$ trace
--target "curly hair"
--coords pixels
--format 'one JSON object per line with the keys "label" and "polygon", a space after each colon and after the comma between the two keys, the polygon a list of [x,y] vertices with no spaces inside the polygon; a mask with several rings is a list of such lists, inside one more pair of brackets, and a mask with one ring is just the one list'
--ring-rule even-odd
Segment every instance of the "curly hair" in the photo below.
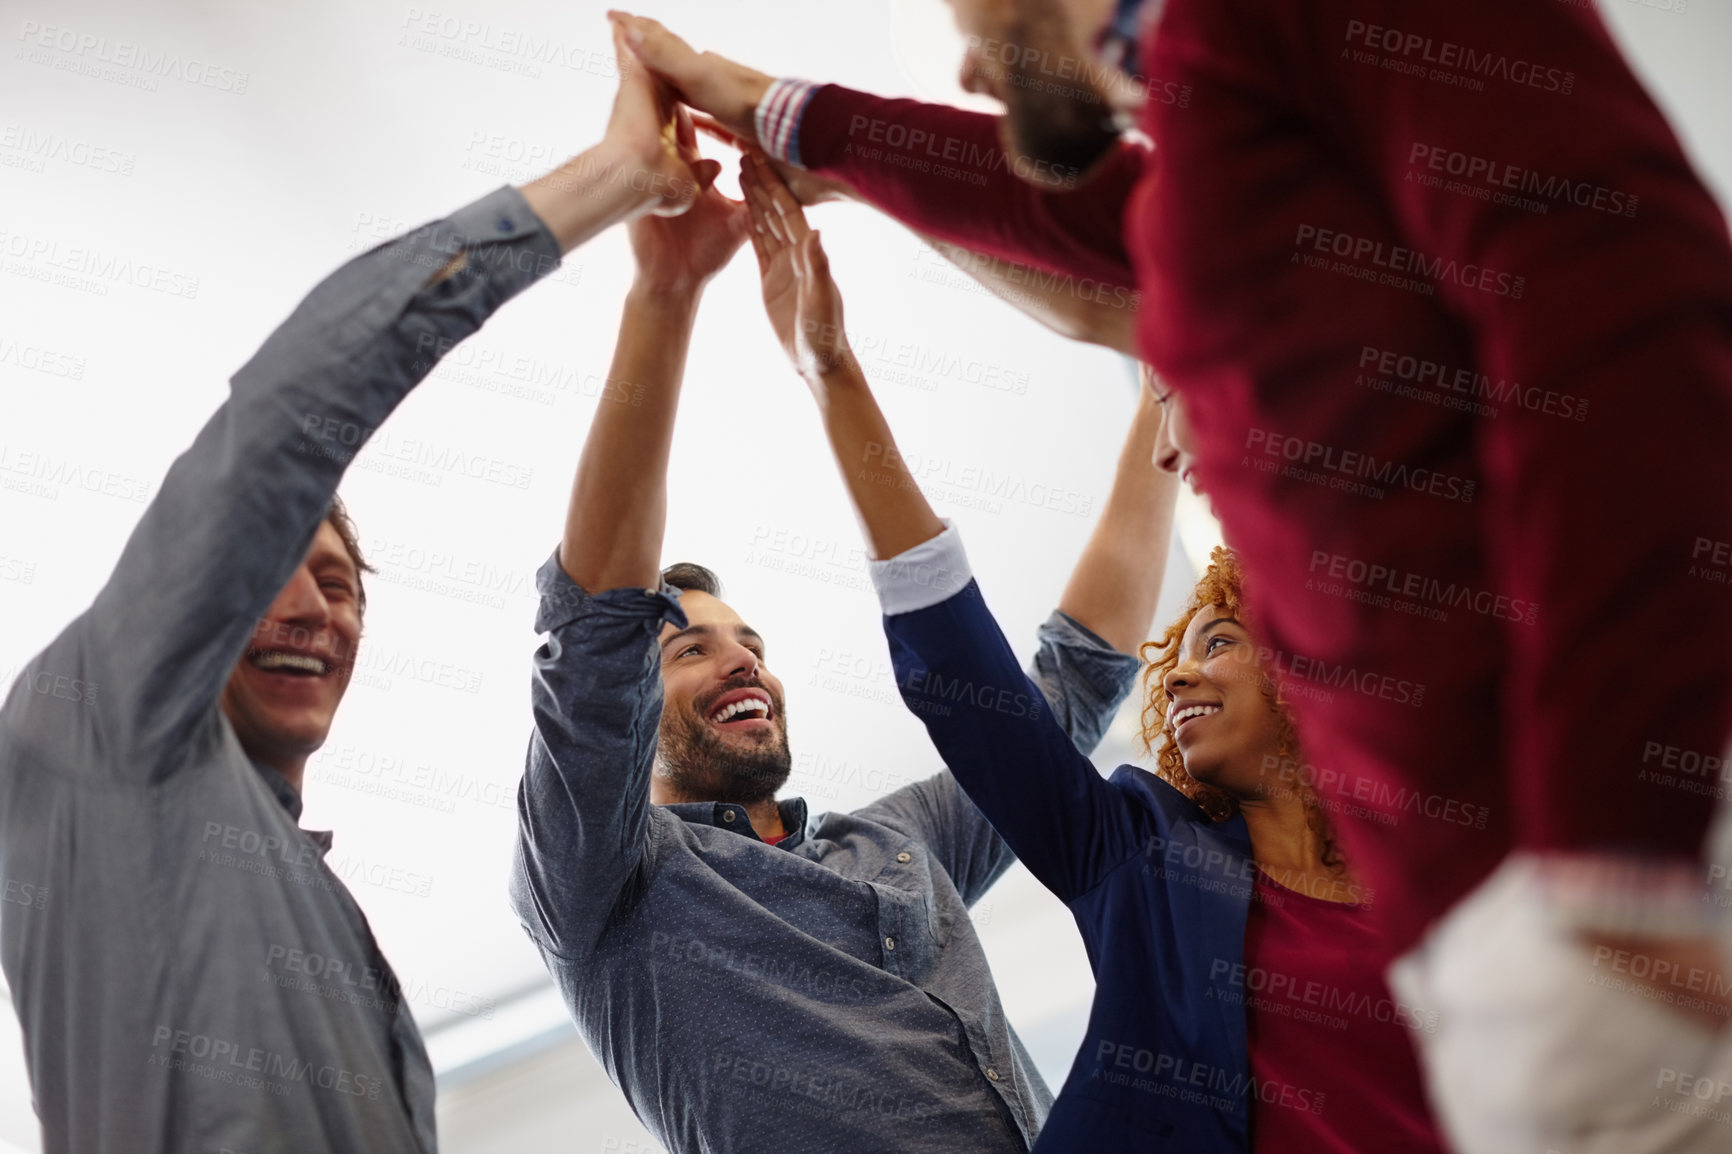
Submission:
{"label": "curly hair", "polygon": [[[1203,783],[1190,774],[1168,729],[1170,704],[1163,685],[1166,674],[1178,666],[1182,639],[1195,616],[1206,607],[1218,604],[1255,635],[1244,604],[1243,569],[1236,553],[1217,545],[1184,610],[1159,638],[1145,642],[1139,653],[1147,663],[1143,672],[1146,692],[1142,717],[1143,750],[1154,757],[1157,775],[1197,805],[1215,822],[1227,820],[1239,811],[1238,801],[1223,789]],[[1256,672],[1257,685],[1277,716],[1280,754],[1283,766],[1300,763],[1298,732],[1275,679],[1260,671]],[[1302,780],[1297,789],[1304,803],[1308,824],[1322,846],[1322,865],[1334,871],[1345,867],[1333,826],[1309,785]]]}

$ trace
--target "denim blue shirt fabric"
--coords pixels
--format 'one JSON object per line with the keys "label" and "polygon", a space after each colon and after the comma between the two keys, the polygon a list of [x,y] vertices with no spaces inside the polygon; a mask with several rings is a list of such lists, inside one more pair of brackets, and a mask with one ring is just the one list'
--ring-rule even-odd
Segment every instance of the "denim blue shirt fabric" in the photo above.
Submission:
{"label": "denim blue shirt fabric", "polygon": [[[219,695],[259,620],[301,562],[352,455],[450,346],[471,334],[499,306],[560,263],[556,243],[516,190],[501,189],[447,218],[357,256],[317,286],[233,379],[231,395],[170,469],[95,602],[21,671],[0,714],[0,952],[23,1033],[26,1064],[48,1154],[430,1154],[435,1148],[434,1079],[414,1021],[359,907],[324,859],[331,835],[301,829],[299,796],[283,777],[250,761],[219,706]],[[460,251],[466,267],[434,285],[427,282]],[[317,981],[296,959],[320,958]]]}
{"label": "denim blue shirt fabric", "polygon": [[951,686],[968,685],[1025,694],[1030,688],[956,545],[937,539],[926,561],[963,587],[939,601],[936,593],[884,618],[899,689],[958,780],[1036,877],[1071,908],[1097,981],[1085,1038],[1036,1147],[1037,1154],[1095,1154],[1104,1150],[1155,1154],[1242,1154],[1251,1149],[1250,1095],[1275,1093],[1305,1109],[1322,1110],[1322,1096],[1302,1087],[1259,1086],[1251,1077],[1243,987],[1233,984],[1243,965],[1246,920],[1257,874],[1243,817],[1217,822],[1156,775],[1126,764],[1105,780],[1048,717],[983,708],[959,697]]}
{"label": "denim blue shirt fabric", "polygon": [[[649,1130],[671,1151],[942,1154],[1026,1150],[1043,1122],[1052,1098],[1007,1020],[967,910],[1015,859],[947,772],[905,787],[855,811],[808,817],[803,801],[780,803],[789,836],[774,847],[757,838],[743,808],[728,801],[652,806],[648,790],[662,704],[658,635],[663,622],[687,623],[675,590],[618,589],[590,596],[569,579],[554,558],[542,567],[533,695],[535,728],[519,793],[520,834],[510,890],[515,907],[549,967],[584,1038]],[[1046,683],[1022,705],[1058,719],[1084,745],[1092,748],[1128,689],[1137,663],[1057,613],[1040,632]]]}

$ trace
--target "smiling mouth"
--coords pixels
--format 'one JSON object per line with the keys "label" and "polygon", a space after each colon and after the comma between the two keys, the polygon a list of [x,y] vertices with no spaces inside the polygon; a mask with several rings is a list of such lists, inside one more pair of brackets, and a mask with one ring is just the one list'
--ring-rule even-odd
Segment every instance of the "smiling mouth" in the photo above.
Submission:
{"label": "smiling mouth", "polygon": [[247,663],[263,672],[301,677],[325,677],[336,671],[336,665],[330,661],[310,654],[265,649],[261,650],[250,650],[247,654]]}
{"label": "smiling mouth", "polygon": [[1176,733],[1180,727],[1193,720],[1220,712],[1223,707],[1219,705],[1199,704],[1184,707],[1172,714],[1170,720],[1172,728]]}
{"label": "smiling mouth", "polygon": [[735,724],[756,720],[768,721],[771,715],[771,707],[767,697],[754,695],[736,700],[712,712],[709,719],[713,724],[724,727]]}

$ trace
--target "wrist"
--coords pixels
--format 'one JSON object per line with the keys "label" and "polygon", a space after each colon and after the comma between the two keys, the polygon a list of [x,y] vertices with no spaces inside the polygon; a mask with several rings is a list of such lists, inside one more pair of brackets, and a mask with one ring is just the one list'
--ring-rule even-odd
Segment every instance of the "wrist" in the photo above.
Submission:
{"label": "wrist", "polygon": [[627,306],[639,310],[650,310],[675,317],[682,315],[695,315],[704,287],[703,283],[679,282],[662,282],[649,279],[639,274],[630,285],[627,294]]}
{"label": "wrist", "polygon": [[667,155],[659,141],[644,145],[620,142],[605,137],[599,145],[580,156],[593,194],[628,206],[628,219],[639,216],[673,194],[676,185],[691,183],[666,173]]}
{"label": "wrist", "polygon": [[641,215],[652,206],[657,197],[641,187],[649,182],[631,179],[630,173],[643,169],[631,160],[629,152],[604,141],[519,189],[527,204],[557,240],[563,252],[569,250],[608,226]]}
{"label": "wrist", "polygon": [[868,387],[862,369],[850,346],[844,343],[824,353],[812,353],[800,369],[801,376],[816,390],[830,392],[842,390],[861,390]]}
{"label": "wrist", "polygon": [[736,84],[735,102],[738,109],[736,128],[745,130],[747,138],[762,147],[763,143],[757,139],[757,113],[760,105],[775,81],[774,77],[742,66]]}

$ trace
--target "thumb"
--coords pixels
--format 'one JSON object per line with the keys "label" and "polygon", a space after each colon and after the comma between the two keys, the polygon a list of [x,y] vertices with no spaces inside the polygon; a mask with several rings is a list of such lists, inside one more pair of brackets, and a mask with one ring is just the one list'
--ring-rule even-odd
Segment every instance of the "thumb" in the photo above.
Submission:
{"label": "thumb", "polygon": [[681,79],[682,65],[687,65],[694,54],[688,45],[655,20],[623,13],[610,12],[609,15],[620,29],[627,43],[647,67],[677,85]]}
{"label": "thumb", "polygon": [[738,134],[706,114],[692,113],[691,119],[697,131],[703,133],[724,144],[743,151],[749,146]]}
{"label": "thumb", "polygon": [[700,159],[691,166],[692,173],[700,193],[709,190],[722,171],[723,165],[718,161],[711,159]]}

